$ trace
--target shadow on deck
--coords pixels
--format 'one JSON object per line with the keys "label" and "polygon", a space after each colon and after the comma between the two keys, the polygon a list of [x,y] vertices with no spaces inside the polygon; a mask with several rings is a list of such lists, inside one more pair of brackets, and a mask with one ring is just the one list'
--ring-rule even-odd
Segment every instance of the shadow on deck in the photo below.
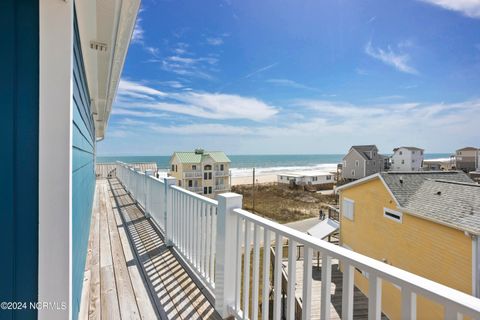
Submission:
{"label": "shadow on deck", "polygon": [[200,284],[193,280],[186,268],[178,259],[175,253],[164,244],[163,237],[151,219],[146,217],[141,209],[123,187],[117,179],[97,180],[94,208],[92,218],[81,308],[79,319],[94,319],[98,318],[109,319],[220,319],[213,306],[211,298]]}

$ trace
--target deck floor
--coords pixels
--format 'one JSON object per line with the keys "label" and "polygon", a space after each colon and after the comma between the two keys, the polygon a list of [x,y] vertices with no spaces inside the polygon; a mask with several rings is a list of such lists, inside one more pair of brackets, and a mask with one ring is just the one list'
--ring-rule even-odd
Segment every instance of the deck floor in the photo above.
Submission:
{"label": "deck floor", "polygon": [[[339,268],[338,260],[332,259],[331,289],[330,290],[331,294],[330,317],[333,320],[341,320],[343,278],[343,275]],[[321,259],[319,260],[314,259],[312,263],[311,306],[311,319],[320,319],[321,291]],[[354,300],[353,314],[353,318],[357,320],[368,319],[368,297],[363,294],[357,287],[354,287],[354,292],[353,296]],[[304,260],[297,260],[296,265],[296,276],[295,295],[301,300],[303,288],[303,278]],[[382,312],[382,320],[389,320]],[[288,270],[288,263],[284,263],[285,269]]]}
{"label": "deck floor", "polygon": [[145,216],[143,212],[116,179],[97,180],[94,207],[92,216],[89,242],[79,319],[221,319],[214,309],[206,289],[194,281],[172,250],[166,247],[162,236],[151,220]]}

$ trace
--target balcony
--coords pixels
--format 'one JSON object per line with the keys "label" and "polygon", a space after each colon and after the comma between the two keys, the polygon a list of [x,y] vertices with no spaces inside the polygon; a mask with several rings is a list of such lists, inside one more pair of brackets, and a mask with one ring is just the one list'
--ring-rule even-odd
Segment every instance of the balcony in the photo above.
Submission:
{"label": "balcony", "polygon": [[214,187],[216,192],[220,191],[224,191],[229,190],[229,187],[225,185],[215,185]]}
{"label": "balcony", "polygon": [[229,171],[215,171],[214,173],[215,177],[225,177],[229,176]]}
{"label": "balcony", "polygon": [[183,173],[183,177],[187,179],[190,178],[202,178],[202,172],[200,171],[184,171]]}
{"label": "balcony", "polygon": [[[158,179],[136,171],[123,164],[118,164],[117,178],[111,179],[101,187],[97,186],[104,195],[97,198],[91,236],[90,279],[91,293],[86,311],[125,315],[136,312],[147,318],[153,314],[179,319],[231,317],[239,319],[298,319],[363,318],[374,319],[384,318],[382,311],[382,283],[390,283],[399,288],[402,299],[399,307],[405,319],[415,319],[422,304],[417,305],[417,295],[437,303],[445,319],[456,319],[464,316],[480,318],[480,299],[330,243],[315,238],[241,209],[242,196],[232,193],[219,194],[218,201],[207,198],[176,186],[173,178]],[[354,285],[355,269],[369,274],[365,279],[369,284],[368,294],[364,295]]]}
{"label": "balcony", "polygon": [[198,186],[196,187],[184,187],[188,190],[192,192],[198,193],[202,193],[203,191],[203,187],[198,187]]}

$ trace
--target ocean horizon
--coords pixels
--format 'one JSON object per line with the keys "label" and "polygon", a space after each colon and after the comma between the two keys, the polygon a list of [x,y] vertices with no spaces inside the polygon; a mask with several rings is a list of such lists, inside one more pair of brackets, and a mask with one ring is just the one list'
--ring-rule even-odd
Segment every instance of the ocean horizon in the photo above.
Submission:
{"label": "ocean horizon", "polygon": [[[256,168],[257,174],[265,174],[274,172],[291,171],[317,170],[322,171],[329,171],[336,170],[337,164],[341,163],[344,154],[313,154],[291,155],[282,155],[276,154],[274,155],[228,155],[231,161],[231,168],[232,176],[247,176],[251,174],[252,168]],[[161,172],[169,170],[169,161],[171,156],[97,156],[97,163],[109,163],[119,161],[127,163],[146,162],[155,162]],[[425,153],[425,160],[444,159],[449,159],[450,153]]]}

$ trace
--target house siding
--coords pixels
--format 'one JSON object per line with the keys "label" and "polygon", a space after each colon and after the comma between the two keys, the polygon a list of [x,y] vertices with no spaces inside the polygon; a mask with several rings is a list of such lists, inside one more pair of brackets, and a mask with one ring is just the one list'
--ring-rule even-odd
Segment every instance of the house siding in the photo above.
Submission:
{"label": "house siding", "polygon": [[[401,223],[394,221],[383,216],[383,209],[388,208],[399,212],[394,200],[380,179],[376,179],[341,191],[340,204],[344,198],[355,200],[354,218],[352,222],[340,215],[341,229],[340,242],[355,251],[379,260],[385,259],[387,263],[472,295],[472,240],[461,231],[419,218],[404,212]],[[382,289],[382,311],[391,319],[401,319],[401,290],[385,280]],[[417,308],[417,319],[443,319],[443,307],[418,295]],[[363,293],[368,294],[368,279],[357,271],[355,277],[355,284]]]}
{"label": "house siding", "polygon": [[[0,203],[0,212],[2,228],[0,232],[0,241],[2,249],[2,259],[0,265],[0,301],[23,302],[36,302],[38,298],[38,161],[39,147],[38,143],[39,103],[39,1],[27,0],[23,1],[5,0],[0,2],[0,22],[2,26],[2,50],[0,50],[0,60],[2,64],[0,75],[0,92],[2,111],[0,119],[0,134],[2,170],[0,172],[0,192],[2,196]],[[19,311],[0,310],[0,319],[37,319],[37,312],[32,309]]]}
{"label": "house siding", "polygon": [[84,272],[88,243],[91,216],[95,186],[95,133],[90,104],[90,99],[86,82],[77,25],[75,22],[74,39],[73,78],[73,101],[72,106],[73,110],[72,141],[72,311],[73,319],[77,319],[80,305],[81,296]]}
{"label": "house siding", "polygon": [[[346,166],[342,167],[342,177],[345,179],[359,179],[365,176],[365,159],[359,154],[355,150],[351,150],[344,158],[343,160],[346,161]],[[359,167],[355,166],[355,162],[358,160],[359,162]],[[352,170],[355,170],[355,174],[352,174]]]}

